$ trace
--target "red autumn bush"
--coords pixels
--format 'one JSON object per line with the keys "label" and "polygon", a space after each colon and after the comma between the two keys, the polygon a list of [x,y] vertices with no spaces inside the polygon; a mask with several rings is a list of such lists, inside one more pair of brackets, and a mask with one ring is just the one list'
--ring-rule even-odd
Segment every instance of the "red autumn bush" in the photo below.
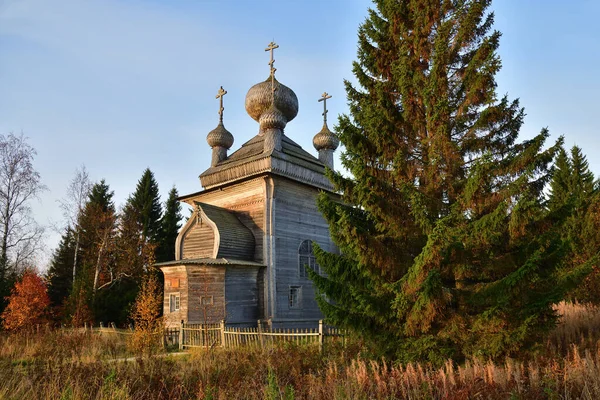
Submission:
{"label": "red autumn bush", "polygon": [[8,299],[8,305],[2,314],[2,322],[3,326],[6,330],[15,331],[29,329],[38,324],[47,322],[47,313],[50,302],[46,285],[39,275],[32,271],[26,271],[21,280],[16,283]]}

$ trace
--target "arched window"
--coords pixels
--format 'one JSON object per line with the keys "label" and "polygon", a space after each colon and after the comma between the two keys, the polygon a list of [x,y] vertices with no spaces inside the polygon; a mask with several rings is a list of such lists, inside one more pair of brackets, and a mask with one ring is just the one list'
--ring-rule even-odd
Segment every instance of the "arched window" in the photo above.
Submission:
{"label": "arched window", "polygon": [[316,261],[312,245],[313,244],[311,240],[304,240],[300,245],[298,253],[299,265],[299,277],[308,277],[307,268],[311,268],[311,269],[319,274],[321,274],[320,268]]}

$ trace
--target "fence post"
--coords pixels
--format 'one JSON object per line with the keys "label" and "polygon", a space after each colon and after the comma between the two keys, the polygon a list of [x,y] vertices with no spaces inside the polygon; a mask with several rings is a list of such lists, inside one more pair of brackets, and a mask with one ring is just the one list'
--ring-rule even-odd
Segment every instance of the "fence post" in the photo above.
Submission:
{"label": "fence post", "polygon": [[323,320],[319,320],[319,349],[321,353],[323,351],[324,333],[323,324]]}
{"label": "fence post", "polygon": [[258,332],[260,344],[261,349],[262,348],[264,348],[264,338],[263,333],[261,320],[260,319],[257,322]]}
{"label": "fence post", "polygon": [[182,319],[180,323],[179,336],[179,350],[183,350],[184,329],[184,322]]}
{"label": "fence post", "polygon": [[224,347],[226,346],[225,339],[225,320],[221,320],[220,323],[220,330],[221,342],[221,346]]}

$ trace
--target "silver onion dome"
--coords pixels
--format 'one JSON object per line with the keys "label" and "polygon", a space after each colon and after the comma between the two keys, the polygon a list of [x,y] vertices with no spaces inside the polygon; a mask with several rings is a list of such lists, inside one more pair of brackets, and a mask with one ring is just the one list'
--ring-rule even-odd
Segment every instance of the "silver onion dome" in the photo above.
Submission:
{"label": "silver onion dome", "polygon": [[222,147],[228,150],[232,146],[234,142],[234,138],[232,134],[225,128],[221,121],[216,128],[209,132],[206,139],[208,143],[211,148],[218,147]]}
{"label": "silver onion dome", "polygon": [[287,120],[284,114],[279,109],[272,105],[265,111],[261,114],[259,120],[260,128],[261,132],[263,132],[272,129],[277,129],[283,131],[287,123]]}
{"label": "silver onion dome", "polygon": [[[251,87],[248,92],[245,99],[245,107],[247,112],[255,121],[260,122],[261,116],[273,105],[282,115],[285,119],[286,123],[291,121],[297,116],[298,110],[298,99],[295,93],[288,87],[278,82],[275,78],[270,76],[268,79]],[[276,91],[273,94],[273,85]]]}
{"label": "silver onion dome", "polygon": [[316,150],[319,151],[325,149],[336,150],[339,145],[339,140],[334,133],[330,131],[326,123],[325,122],[320,132],[315,135],[313,139],[313,144]]}

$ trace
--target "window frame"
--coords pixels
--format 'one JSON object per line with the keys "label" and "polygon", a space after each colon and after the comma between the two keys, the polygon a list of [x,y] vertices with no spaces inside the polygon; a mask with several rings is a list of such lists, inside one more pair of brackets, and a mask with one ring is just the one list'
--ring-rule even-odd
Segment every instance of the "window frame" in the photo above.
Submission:
{"label": "window frame", "polygon": [[[307,268],[310,268],[319,275],[322,275],[321,268],[317,262],[314,254],[313,247],[313,240],[309,239],[304,239],[300,244],[298,248],[298,276],[301,278],[308,278],[308,273]],[[302,248],[308,242],[308,250]],[[305,259],[305,261],[302,260]]]}
{"label": "window frame", "polygon": [[[177,292],[173,293],[169,293],[169,312],[172,313],[179,312],[181,308],[181,297],[180,292]],[[173,299],[175,299],[174,304],[173,303]]]}
{"label": "window frame", "polygon": [[[289,286],[288,295],[288,308],[294,310],[302,309],[303,308],[302,303],[302,285],[291,285]],[[293,302],[294,297],[292,297],[293,290],[296,294],[295,298],[297,302]]]}

